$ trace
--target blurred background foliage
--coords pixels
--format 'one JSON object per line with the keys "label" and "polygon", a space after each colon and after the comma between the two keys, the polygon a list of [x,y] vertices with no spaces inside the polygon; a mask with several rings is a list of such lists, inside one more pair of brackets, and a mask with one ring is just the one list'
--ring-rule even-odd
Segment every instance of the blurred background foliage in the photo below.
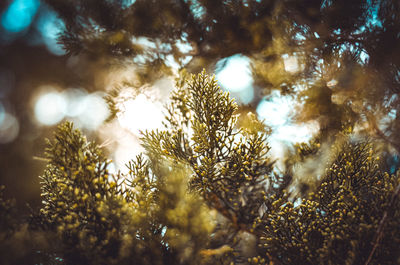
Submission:
{"label": "blurred background foliage", "polygon": [[[216,74],[221,86],[232,94],[241,105],[239,111],[257,113],[272,130],[270,141],[272,152],[282,162],[275,164],[284,172],[296,157],[291,145],[313,139],[319,144],[334,141],[339,131],[344,129],[374,137],[383,143],[387,154],[388,168],[393,174],[397,166],[400,144],[398,119],[400,79],[400,2],[393,0],[223,0],[8,0],[0,2],[0,159],[1,163],[0,184],[7,185],[6,194],[17,197],[17,205],[24,208],[26,201],[35,206],[39,201],[39,175],[45,164],[42,160],[43,140],[51,127],[66,119],[71,120],[93,138],[99,138],[112,153],[116,169],[120,169],[138,146],[134,143],[139,129],[155,128],[161,124],[160,108],[171,88],[171,77],[184,67],[189,72],[198,72],[204,68]],[[103,96],[117,87],[118,105],[124,111],[115,122],[102,124],[109,114]],[[139,118],[148,112],[147,122]]]}

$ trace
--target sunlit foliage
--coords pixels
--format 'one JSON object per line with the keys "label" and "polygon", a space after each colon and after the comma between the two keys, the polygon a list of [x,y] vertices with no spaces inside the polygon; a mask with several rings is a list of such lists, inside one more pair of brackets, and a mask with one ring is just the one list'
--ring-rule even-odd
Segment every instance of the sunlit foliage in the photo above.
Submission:
{"label": "sunlit foliage", "polygon": [[214,69],[218,60],[240,54],[250,57],[255,87],[267,94],[276,89],[283,94],[291,94],[301,103],[296,120],[300,122],[313,120],[318,122],[324,139],[331,138],[345,126],[349,125],[385,141],[399,152],[400,144],[398,138],[399,84],[400,54],[399,49],[400,9],[399,2],[394,0],[371,1],[367,0],[346,1],[342,0],[278,0],[260,1],[256,0],[224,1],[199,0],[193,1],[161,0],[120,1],[46,0],[48,4],[56,10],[67,26],[60,39],[69,54],[88,53],[97,56],[111,55],[120,59],[132,59],[139,72],[142,81],[151,80],[160,71],[168,74],[172,62],[196,72],[203,68]]}
{"label": "sunlit foliage", "polygon": [[[13,264],[20,260],[27,264],[287,264],[398,264],[400,257],[400,200],[400,181],[397,175],[391,175],[381,170],[379,151],[370,140],[356,138],[344,133],[343,140],[330,145],[330,158],[322,166],[325,170],[314,179],[315,186],[298,193],[293,173],[281,174],[273,172],[273,162],[269,157],[267,139],[269,131],[252,113],[238,119],[236,103],[218,87],[216,80],[204,72],[190,76],[185,72],[178,79],[167,110],[164,130],[143,131],[142,142],[146,152],[127,164],[128,172],[112,174],[108,171],[109,162],[95,143],[89,141],[69,123],[60,125],[46,150],[47,168],[41,177],[43,203],[39,212],[33,211],[28,223],[14,224],[11,201],[0,199],[2,234],[2,246],[12,246],[12,255],[2,256],[3,264]],[[300,145],[291,163],[301,165],[307,159],[313,158],[324,148],[316,141]],[[18,248],[22,238],[27,244]]]}

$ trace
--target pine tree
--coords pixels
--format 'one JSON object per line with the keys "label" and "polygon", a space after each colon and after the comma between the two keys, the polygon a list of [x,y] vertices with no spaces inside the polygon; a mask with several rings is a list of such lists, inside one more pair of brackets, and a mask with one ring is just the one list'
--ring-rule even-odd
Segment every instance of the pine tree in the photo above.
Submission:
{"label": "pine tree", "polygon": [[[267,141],[269,130],[251,113],[239,119],[235,102],[219,89],[215,79],[203,73],[190,76],[185,73],[177,81],[165,119],[165,129],[142,132],[142,143],[146,151],[128,164],[128,174],[111,174],[108,169],[109,162],[96,144],[89,141],[68,122],[60,126],[46,149],[47,168],[41,177],[43,203],[39,212],[34,211],[26,223],[16,221],[12,213],[12,202],[4,199],[0,200],[1,249],[7,248],[12,255],[1,255],[2,264],[163,264],[398,264],[400,257],[400,204],[399,200],[400,182],[398,175],[390,175],[381,169],[379,153],[374,142],[344,135],[342,140],[331,145],[327,164],[315,165],[326,169],[320,176],[311,176],[315,185],[300,192],[293,171],[283,175],[273,172],[273,161],[269,158]],[[312,158],[324,151],[320,144],[314,142],[298,146],[297,158],[292,164],[302,166],[301,161]]]}

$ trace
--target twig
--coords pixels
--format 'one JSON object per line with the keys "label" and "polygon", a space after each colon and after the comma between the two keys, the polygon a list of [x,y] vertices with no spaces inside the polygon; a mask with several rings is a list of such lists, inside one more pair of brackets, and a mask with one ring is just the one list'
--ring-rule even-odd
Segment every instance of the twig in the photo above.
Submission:
{"label": "twig", "polygon": [[373,247],[365,264],[366,265],[370,264],[370,263],[375,252],[383,236],[384,225],[385,225],[388,215],[388,210],[392,208],[396,200],[400,193],[400,184],[398,184],[393,194],[389,205],[386,211],[385,211],[381,220],[375,236],[375,241]]}
{"label": "twig", "polygon": [[374,133],[379,137],[393,146],[396,150],[396,151],[400,153],[400,144],[396,143],[388,138],[385,134],[379,127],[376,120],[375,116],[371,113],[369,111],[365,110],[366,112],[366,116],[368,120],[368,122]]}
{"label": "twig", "polygon": [[44,161],[44,162],[48,162],[51,160],[49,159],[37,156],[36,156],[31,157],[35,160]]}

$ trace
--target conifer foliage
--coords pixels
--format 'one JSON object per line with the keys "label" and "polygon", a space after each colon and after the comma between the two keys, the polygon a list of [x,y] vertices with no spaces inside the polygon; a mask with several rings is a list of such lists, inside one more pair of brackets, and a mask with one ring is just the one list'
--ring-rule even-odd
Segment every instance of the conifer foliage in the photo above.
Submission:
{"label": "conifer foliage", "polygon": [[[203,73],[190,76],[185,71],[177,81],[165,119],[165,129],[142,132],[142,143],[146,151],[128,164],[128,174],[111,174],[108,170],[109,161],[95,143],[89,141],[68,122],[60,126],[46,149],[47,168],[41,177],[43,204],[39,212],[34,212],[27,222],[13,222],[11,201],[0,199],[1,249],[8,248],[13,255],[1,255],[0,260],[2,264],[80,264],[398,264],[400,260],[400,226],[399,177],[381,171],[378,154],[372,141],[348,139],[332,146],[331,159],[313,190],[299,193],[291,182],[293,173],[282,175],[274,172],[267,142],[269,130],[252,113],[239,118],[236,103],[220,90],[215,79]],[[311,155],[318,155],[320,146],[315,144]],[[17,244],[22,239],[28,242],[23,247]]]}

